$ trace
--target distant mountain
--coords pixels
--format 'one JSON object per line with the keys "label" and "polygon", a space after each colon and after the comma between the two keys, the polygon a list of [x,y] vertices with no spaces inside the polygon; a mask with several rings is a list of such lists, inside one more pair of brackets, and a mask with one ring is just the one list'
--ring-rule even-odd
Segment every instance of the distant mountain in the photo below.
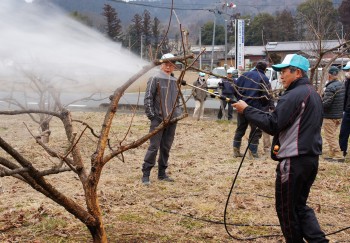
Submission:
{"label": "distant mountain", "polygon": [[[171,1],[167,0],[159,1],[129,1],[115,0],[117,1],[109,0],[51,0],[52,2],[66,10],[71,12],[76,11],[83,13],[93,13],[99,15],[103,12],[103,8],[104,4],[109,4],[116,9],[119,17],[124,23],[129,23],[133,17],[137,13],[142,14],[145,9],[149,10],[152,17],[156,17],[162,20],[168,18],[170,14],[170,7]],[[196,6],[194,5],[203,6],[206,8],[208,4],[203,4],[201,0],[190,1],[186,0],[176,0],[176,6],[183,8],[193,8]],[[191,11],[179,10],[180,11],[175,10],[183,17],[184,16],[191,15]]]}
{"label": "distant mountain", "polygon": [[[164,20],[169,17],[170,13],[171,0],[161,0],[157,1],[153,0],[133,1],[111,0],[50,0],[57,5],[70,12],[75,11],[86,13],[93,13],[99,15],[102,13],[104,4],[111,4],[117,11],[119,16],[123,22],[128,23],[136,13],[141,13],[146,9],[151,12],[152,16]],[[233,1],[237,7],[234,9],[228,9],[226,13],[231,14],[240,12],[242,14],[251,14],[255,15],[262,12],[272,13],[277,11],[281,11],[285,9],[295,10],[298,4],[306,0],[284,0],[280,1],[272,0],[260,0],[258,4],[256,0],[238,0]],[[207,0],[174,0],[174,6],[176,14],[181,18],[198,19],[203,15],[210,19],[214,15],[208,11],[216,9],[223,11],[222,6],[219,1]]]}
{"label": "distant mountain", "polygon": [[[135,14],[142,14],[146,8],[151,14],[152,18],[156,17],[161,20],[162,24],[166,27],[170,14],[171,0],[142,0],[138,1],[126,0],[127,1],[119,0],[50,0],[55,4],[69,12],[77,11],[82,14],[86,15],[96,23],[104,24],[104,19],[102,15],[104,4],[109,4],[116,9],[123,26],[128,26]],[[198,32],[200,26],[209,21],[213,21],[214,15],[210,10],[220,11],[224,14],[217,15],[217,23],[224,22],[225,10],[220,3],[225,0],[218,1],[208,0],[174,0],[174,5],[176,16],[173,12],[173,17],[172,22],[174,27],[178,28],[177,17],[183,27],[192,31]],[[226,12],[229,16],[237,13],[254,15],[265,12],[272,14],[278,11],[282,11],[286,9],[294,12],[299,4],[307,0],[262,0],[258,1],[254,0],[232,0],[237,7],[233,9],[227,9]],[[334,4],[339,6],[342,0],[333,0]],[[232,2],[229,0],[227,2]]]}

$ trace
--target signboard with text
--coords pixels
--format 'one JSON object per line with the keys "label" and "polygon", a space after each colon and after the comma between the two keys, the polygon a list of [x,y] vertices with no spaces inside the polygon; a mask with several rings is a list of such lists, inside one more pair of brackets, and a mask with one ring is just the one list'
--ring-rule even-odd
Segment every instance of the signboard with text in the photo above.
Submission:
{"label": "signboard with text", "polygon": [[244,70],[245,68],[244,60],[245,62],[244,55],[244,19],[236,19],[235,22],[236,39],[235,44],[235,64],[236,68],[240,70]]}

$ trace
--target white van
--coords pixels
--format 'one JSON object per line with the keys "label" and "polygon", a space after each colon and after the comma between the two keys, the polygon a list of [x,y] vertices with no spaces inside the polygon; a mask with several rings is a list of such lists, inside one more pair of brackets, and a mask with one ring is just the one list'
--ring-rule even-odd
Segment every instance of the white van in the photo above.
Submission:
{"label": "white van", "polygon": [[274,70],[270,67],[269,66],[266,70],[265,74],[269,79],[270,85],[271,83],[271,89],[274,90],[279,89],[283,89],[283,86],[280,81],[280,73]]}
{"label": "white van", "polygon": [[[217,93],[218,85],[219,81],[220,83],[222,79],[218,77],[212,75],[208,77],[207,82],[207,87],[209,92],[213,92]],[[217,67],[212,70],[212,73],[218,75],[226,77],[227,76],[227,72],[225,68],[223,67]]]}

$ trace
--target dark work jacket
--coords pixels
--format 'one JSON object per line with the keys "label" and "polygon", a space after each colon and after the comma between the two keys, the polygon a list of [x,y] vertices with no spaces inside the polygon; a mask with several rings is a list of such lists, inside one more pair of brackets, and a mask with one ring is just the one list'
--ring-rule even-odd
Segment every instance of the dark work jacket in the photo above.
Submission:
{"label": "dark work jacket", "polygon": [[[237,100],[243,100],[249,105],[262,110],[269,105],[269,95],[267,90],[270,85],[269,80],[263,71],[255,69],[247,72],[243,74],[236,80],[235,84],[237,85],[237,89],[239,93],[235,93]],[[262,98],[264,96],[268,97],[268,99]],[[254,99],[248,97],[253,97],[257,99]]]}
{"label": "dark work jacket", "polygon": [[234,78],[233,80],[225,79],[227,78],[221,80],[223,81],[220,84],[219,82],[219,86],[222,90],[222,94],[228,96],[233,95],[235,91],[234,90],[233,85],[232,85],[234,81]]}
{"label": "dark work jacket", "polygon": [[343,107],[345,94],[345,90],[343,85],[340,81],[336,80],[332,80],[326,84],[326,86],[325,90],[323,94],[323,101],[324,115],[323,117],[327,119],[341,119],[343,115]]}
{"label": "dark work jacket", "polygon": [[308,78],[300,78],[293,82],[279,99],[274,111],[271,113],[264,112],[253,107],[249,106],[244,110],[244,114],[247,119],[269,134],[274,135],[272,146],[279,145],[279,150],[276,157],[271,153],[273,159],[281,161],[285,158],[293,157],[303,155],[320,155],[322,152],[322,143],[321,130],[323,118],[323,110],[322,101],[319,95],[309,81]]}
{"label": "dark work jacket", "polygon": [[179,89],[177,83],[176,84],[177,79],[172,76],[168,75],[164,72],[162,70],[158,70],[158,72],[148,80],[146,89],[145,93],[144,102],[145,112],[148,118],[151,120],[155,119],[162,120],[166,118],[171,114],[172,114],[171,118],[180,116],[182,112],[179,106]]}
{"label": "dark work jacket", "polygon": [[343,110],[348,113],[350,113],[350,79],[346,79],[345,82],[345,92],[344,105]]}

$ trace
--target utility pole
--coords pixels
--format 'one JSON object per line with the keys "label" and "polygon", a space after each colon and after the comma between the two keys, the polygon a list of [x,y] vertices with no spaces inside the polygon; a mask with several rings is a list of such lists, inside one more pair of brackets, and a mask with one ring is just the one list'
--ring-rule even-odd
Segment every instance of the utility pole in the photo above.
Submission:
{"label": "utility pole", "polygon": [[143,36],[141,33],[141,51],[140,49],[141,61],[143,58]]}
{"label": "utility pole", "polygon": [[228,51],[227,44],[227,18],[226,20],[227,16],[227,10],[228,8],[232,9],[236,8],[236,5],[235,4],[231,2],[232,3],[228,3],[226,0],[223,6],[225,14],[224,17],[225,27],[224,25],[225,33],[225,61],[224,65],[227,66],[227,55]]}
{"label": "utility pole", "polygon": [[216,18],[216,14],[214,11],[214,18],[213,31],[212,46],[211,62],[211,71],[213,68],[213,64],[214,54],[215,38],[215,34]]}
{"label": "utility pole", "polygon": [[227,65],[227,22],[226,18],[224,22],[225,24],[225,61],[224,64],[226,68]]}
{"label": "utility pole", "polygon": [[[202,49],[201,38],[201,33],[202,27],[200,27],[199,32],[199,53],[200,53]],[[202,69],[202,55],[200,55],[199,60],[199,69]]]}
{"label": "utility pole", "polygon": [[[222,10],[223,8],[225,11],[225,15],[224,19],[225,25],[225,51],[224,49],[225,55],[224,53],[225,59],[225,67],[227,64],[227,21],[226,17],[227,13],[227,8],[232,8],[230,9],[236,8],[236,6],[233,2],[229,3],[225,2],[222,6]],[[209,10],[209,12],[213,12],[214,14],[214,20],[213,33],[212,48],[211,65],[211,69],[213,69],[214,50],[215,44],[215,35],[216,17],[216,13],[219,14],[223,14],[223,12],[216,9],[217,10]]]}

